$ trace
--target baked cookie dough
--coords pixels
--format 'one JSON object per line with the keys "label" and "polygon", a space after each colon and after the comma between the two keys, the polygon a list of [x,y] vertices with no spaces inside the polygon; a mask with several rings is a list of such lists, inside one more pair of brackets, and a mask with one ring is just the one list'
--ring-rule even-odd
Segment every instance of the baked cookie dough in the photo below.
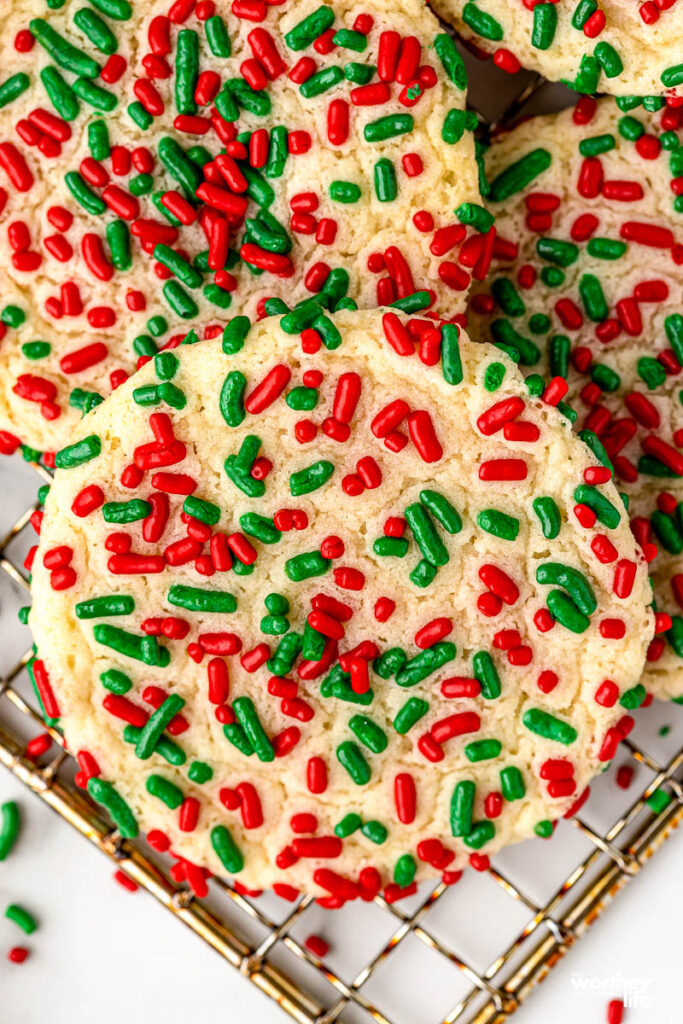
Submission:
{"label": "baked cookie dough", "polygon": [[657,607],[661,612],[643,683],[657,697],[683,697],[683,405],[681,401],[683,350],[683,141],[677,109],[649,112],[640,106],[625,114],[610,98],[599,102],[586,98],[572,111],[534,119],[495,140],[486,157],[492,187],[490,206],[501,241],[498,251],[507,246],[507,260],[495,263],[483,293],[473,297],[470,325],[474,337],[517,350],[525,374],[562,375],[569,384],[568,400],[578,412],[577,427],[597,433],[610,459],[618,488],[628,495],[632,528],[650,560]]}
{"label": "baked cookie dough", "polygon": [[652,631],[649,581],[619,496],[598,458],[574,435],[553,394],[534,398],[508,356],[469,341],[457,328],[384,310],[323,316],[314,308],[250,326],[244,317],[231,321],[221,339],[160,354],[86,419],[70,445],[59,453],[33,565],[32,627],[40,655],[32,670],[47,715],[58,718],[92,796],[108,808],[127,837],[146,829],[184,860],[257,888],[284,886],[320,896],[331,906],[382,890],[393,900],[427,876],[454,881],[459,868],[518,839],[552,833],[552,820],[571,811],[633,724],[631,713],[647,695],[639,681]]}
{"label": "baked cookie dough", "polygon": [[489,228],[479,197],[472,130],[477,118],[466,110],[466,74],[454,44],[419,0],[289,1],[273,4],[107,0],[90,7],[74,0],[50,6],[23,1],[1,4],[4,66],[0,86],[0,284],[0,317],[7,330],[0,346],[0,429],[0,449],[10,451],[19,441],[50,453],[65,444],[83,409],[118,385],[139,361],[180,340],[194,322],[210,334],[234,314],[264,315],[264,300],[277,295],[291,305],[315,293],[328,308],[354,303],[373,308],[420,293],[418,306],[451,316],[463,311],[471,274],[482,276],[486,253],[478,230]]}
{"label": "baked cookie dough", "polygon": [[493,55],[495,63],[506,71],[515,72],[520,66],[538,71],[550,80],[561,81],[580,92],[646,96],[683,96],[683,3],[679,0],[571,0],[477,0],[431,0],[431,6],[442,17],[453,24],[462,35]]}

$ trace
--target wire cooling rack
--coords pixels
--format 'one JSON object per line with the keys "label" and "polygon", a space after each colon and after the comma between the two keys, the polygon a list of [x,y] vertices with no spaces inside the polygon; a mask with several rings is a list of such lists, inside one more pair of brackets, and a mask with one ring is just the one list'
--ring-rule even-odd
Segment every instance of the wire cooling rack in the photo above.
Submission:
{"label": "wire cooling rack", "polygon": [[[336,912],[322,911],[311,897],[289,904],[268,893],[256,898],[245,897],[220,878],[211,880],[209,898],[200,901],[170,877],[169,862],[140,841],[125,841],[73,781],[74,765],[57,732],[49,729],[59,753],[37,764],[25,755],[26,740],[44,725],[25,670],[32,651],[21,652],[22,630],[13,626],[0,645],[0,762],[169,911],[301,1024],[378,1022],[382,1024],[502,1024],[625,885],[683,819],[683,715],[678,707],[657,703],[639,714],[637,727],[623,743],[611,769],[594,784],[591,796],[571,822],[561,821],[549,846],[537,839],[500,852],[485,872],[467,871],[457,886],[423,885],[416,896],[390,907],[379,895],[371,904],[354,903]],[[34,539],[27,496],[51,477],[42,467],[29,467],[16,457],[0,470],[0,485],[5,496],[0,513],[0,624],[26,600],[28,583],[22,560]],[[502,78],[488,63],[485,77],[474,66],[472,100],[485,126],[507,124],[518,114],[564,104],[538,76]],[[321,929],[332,941],[332,951],[323,962],[305,948],[305,936]],[[616,770],[625,766],[633,770],[633,785],[623,790],[615,782]],[[415,982],[428,977],[429,986]]]}

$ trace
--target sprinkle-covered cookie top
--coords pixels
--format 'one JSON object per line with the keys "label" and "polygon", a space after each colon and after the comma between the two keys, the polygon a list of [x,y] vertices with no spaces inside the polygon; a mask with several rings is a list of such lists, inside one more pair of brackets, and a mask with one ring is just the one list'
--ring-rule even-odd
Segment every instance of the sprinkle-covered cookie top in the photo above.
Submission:
{"label": "sprinkle-covered cookie top", "polygon": [[462,34],[493,55],[495,65],[512,74],[522,67],[537,70],[553,81],[561,80],[579,92],[645,96],[683,97],[683,2],[677,0],[498,0],[431,0],[431,6],[445,19],[452,22]]}
{"label": "sprinkle-covered cookie top", "polygon": [[130,837],[145,829],[185,861],[234,875],[242,885],[292,887],[324,896],[330,906],[383,889],[394,899],[416,879],[439,874],[453,882],[460,867],[526,835],[552,833],[552,820],[571,811],[592,776],[610,760],[646,693],[639,680],[652,631],[649,582],[620,498],[602,463],[603,448],[588,436],[597,456],[576,437],[560,410],[557,383],[537,398],[505,355],[468,341],[455,327],[386,310],[322,316],[315,310],[250,324],[236,317],[220,339],[160,354],[86,419],[70,446],[60,451],[33,564],[32,626],[40,653],[31,670],[47,716],[57,719],[81,765],[80,780]]}
{"label": "sprinkle-covered cookie top", "polygon": [[606,448],[619,488],[628,494],[632,529],[650,561],[659,616],[658,633],[650,648],[645,683],[654,694],[675,697],[683,695],[683,490],[683,273],[683,139],[678,108],[653,110],[619,101],[583,99],[576,108],[554,116],[533,119],[496,140],[486,156],[491,186],[490,206],[506,257],[493,265],[489,279],[472,301],[471,327],[475,337],[494,341],[509,353],[516,353],[524,373],[566,377],[570,400],[578,414],[576,428],[593,430]]}
{"label": "sprinkle-covered cookie top", "polygon": [[469,282],[484,276],[495,240],[479,197],[473,137],[477,117],[466,109],[466,74],[455,44],[418,0],[351,2],[290,0],[280,3],[110,2],[90,9],[70,0],[29,17],[25,5],[3,4],[0,18],[7,58],[0,84],[0,284],[3,290],[0,413],[2,451],[22,442],[50,452],[61,446],[83,410],[119,384],[140,360],[178,341],[196,321],[209,336],[235,314],[263,316],[265,299],[277,295],[290,305],[316,294],[326,308],[373,307],[419,295],[418,308],[452,316],[463,310]]}

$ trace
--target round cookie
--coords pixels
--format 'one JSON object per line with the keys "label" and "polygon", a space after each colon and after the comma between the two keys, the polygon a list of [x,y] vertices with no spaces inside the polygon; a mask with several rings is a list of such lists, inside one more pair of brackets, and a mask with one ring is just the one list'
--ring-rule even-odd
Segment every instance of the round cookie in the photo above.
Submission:
{"label": "round cookie", "polygon": [[[253,887],[292,886],[338,903],[360,894],[412,892],[412,881],[441,874],[448,882],[467,861],[533,834],[550,835],[554,818],[571,812],[591,778],[610,760],[646,693],[639,681],[652,628],[648,575],[612,482],[557,409],[532,396],[509,358],[460,336],[457,327],[383,311],[341,313],[314,328],[293,313],[249,327],[244,317],[230,322],[223,338],[159,355],[85,420],[71,445],[59,453],[33,565],[33,607],[29,618],[40,656],[32,671],[47,714],[58,718],[92,796],[109,808],[126,836],[150,829],[180,857]],[[576,503],[601,515],[595,526],[584,523]],[[598,555],[608,547],[617,554],[610,563]]]}
{"label": "round cookie", "polygon": [[462,35],[493,54],[495,63],[505,71],[516,72],[520,66],[538,71],[551,81],[561,81],[580,92],[644,96],[683,96],[683,67],[681,42],[683,38],[683,3],[679,0],[554,0],[547,2],[528,0],[431,0],[431,6],[442,17],[453,24]]}
{"label": "round cookie", "polygon": [[181,338],[196,321],[210,334],[233,314],[264,315],[264,299],[278,295],[290,305],[317,293],[328,308],[353,304],[368,308],[402,299],[451,317],[463,309],[471,274],[482,276],[486,264],[478,231],[490,227],[480,199],[473,138],[476,116],[466,111],[466,74],[454,44],[419,0],[316,3],[312,0],[253,5],[115,0],[94,10],[70,0],[54,10],[27,1],[2,5],[0,27],[7,42],[0,94],[0,283],[3,295],[0,317],[7,329],[0,348],[0,419],[2,451],[11,451],[18,440],[50,452],[64,445],[82,410],[121,382],[140,360]]}
{"label": "round cookie", "polygon": [[585,98],[575,109],[529,121],[495,140],[487,155],[487,168],[492,184],[491,205],[501,241],[498,252],[507,244],[507,260],[495,263],[483,293],[473,296],[470,326],[474,337],[517,349],[524,372],[566,376],[569,400],[578,411],[577,429],[590,429],[598,435],[613,465],[618,488],[628,495],[633,531],[649,557],[658,611],[658,634],[650,648],[644,682],[653,695],[683,697],[683,516],[683,405],[681,401],[683,350],[683,141],[677,111],[648,112],[640,107],[625,115],[610,98],[597,102]]}

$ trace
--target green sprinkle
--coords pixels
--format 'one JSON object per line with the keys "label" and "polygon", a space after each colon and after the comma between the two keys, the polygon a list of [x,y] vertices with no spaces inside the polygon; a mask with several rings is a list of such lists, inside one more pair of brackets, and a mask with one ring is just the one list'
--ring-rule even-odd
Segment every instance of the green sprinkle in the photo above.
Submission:
{"label": "green sprinkle", "polygon": [[291,558],[285,562],[285,572],[289,579],[295,582],[299,582],[305,579],[324,574],[328,571],[331,565],[330,559],[324,558],[319,551],[310,551],[312,552],[302,553]]}
{"label": "green sprinkle", "polygon": [[429,703],[425,700],[415,697],[411,697],[399,710],[393,720],[393,728],[401,735],[405,734],[426,714],[429,709]]}
{"label": "green sprinkle", "polygon": [[211,831],[211,841],[213,849],[227,872],[234,875],[243,869],[244,863],[243,856],[228,829],[222,825],[217,825]]}
{"label": "green sprinkle", "polygon": [[348,722],[349,727],[361,743],[367,747],[374,753],[381,753],[386,749],[388,742],[387,737],[383,729],[371,719],[365,716],[359,715],[355,715]]}
{"label": "green sprinkle", "polygon": [[517,538],[519,531],[519,520],[500,511],[495,509],[485,509],[477,514],[477,524],[486,532],[503,540],[513,541]]}
{"label": "green sprinkle", "polygon": [[571,265],[578,259],[579,253],[578,247],[574,243],[566,242],[561,240],[546,238],[542,238],[537,241],[536,249],[539,257],[561,267],[565,268]]}
{"label": "green sprinkle", "polygon": [[87,184],[81,176],[79,172],[71,171],[65,175],[65,182],[75,200],[89,213],[93,215],[99,215],[105,212],[107,208],[105,203]]}
{"label": "green sprinkle", "polygon": [[374,121],[367,123],[364,128],[364,137],[367,142],[375,142],[384,141],[413,131],[414,125],[414,118],[411,114],[398,113],[384,116]]}
{"label": "green sprinkle", "polygon": [[131,809],[112,784],[99,777],[91,777],[87,784],[88,793],[96,802],[105,808],[114,822],[123,838],[136,838],[139,833],[138,823]]}
{"label": "green sprinkle", "polygon": [[469,847],[477,850],[481,848],[495,836],[495,826],[492,821],[485,820],[474,824],[470,832],[464,838],[464,843]]}
{"label": "green sprinkle", "polygon": [[160,243],[155,246],[153,253],[154,258],[173,273],[186,287],[194,289],[200,287],[203,279],[202,274],[198,271],[170,247]]}
{"label": "green sprinkle", "polygon": [[494,362],[487,365],[484,375],[484,388],[489,392],[495,392],[501,385],[506,373],[506,367],[501,362]]}
{"label": "green sprinkle", "polygon": [[476,34],[481,36],[486,39],[493,41],[499,41],[503,39],[504,35],[504,31],[502,25],[493,17],[478,7],[476,3],[472,2],[467,2],[462,11],[462,19]]}
{"label": "green sprinkle", "polygon": [[144,760],[150,757],[163,733],[175,715],[179,713],[185,705],[185,700],[176,694],[172,694],[154,711],[141,731],[136,746],[135,753],[138,758]]}
{"label": "green sprinkle", "polygon": [[501,790],[504,798],[508,801],[512,801],[522,799],[526,793],[526,789],[522,773],[516,766],[508,766],[500,771]]}
{"label": "green sprinkle", "polygon": [[385,842],[388,836],[388,830],[383,824],[376,820],[372,820],[363,824],[361,828],[362,834],[373,843],[380,845]]}
{"label": "green sprinkle", "polygon": [[518,317],[524,315],[526,311],[526,307],[524,302],[518,291],[509,279],[504,277],[499,277],[494,280],[491,287],[492,294],[498,304],[506,315],[512,317]]}
{"label": "green sprinkle", "polygon": [[550,167],[552,160],[550,152],[544,148],[537,148],[505,168],[490,184],[489,198],[491,202],[502,202],[521,191],[542,173]]}
{"label": "green sprinkle", "polygon": [[251,327],[251,322],[248,317],[241,315],[231,319],[224,329],[222,347],[225,354],[230,355],[237,354],[243,347],[247,335]]}
{"label": "green sprinkle", "polygon": [[317,97],[337,85],[344,80],[344,74],[342,68],[336,65],[330,65],[312,75],[300,85],[299,90],[302,96],[307,99]]}
{"label": "green sprinkle", "polygon": [[121,502],[107,502],[102,507],[102,515],[106,523],[126,524],[147,518],[152,512],[152,507],[150,503],[142,499],[130,499],[132,500]]}
{"label": "green sprinkle", "polygon": [[579,634],[585,632],[590,624],[590,620],[563,591],[553,590],[548,594],[547,601],[548,608],[553,618],[570,631]]}
{"label": "green sprinkle", "polygon": [[429,586],[436,576],[437,572],[437,567],[425,559],[421,559],[409,574],[410,581],[416,586],[424,589]]}
{"label": "green sprinkle", "polygon": [[467,72],[463,61],[451,36],[445,33],[439,33],[434,40],[434,49],[437,54],[450,81],[460,90],[464,90],[467,85]]}
{"label": "green sprinkle", "polygon": [[172,782],[164,777],[157,774],[152,774],[147,777],[145,785],[147,790],[150,794],[163,802],[169,809],[174,810],[178,808],[183,802],[184,798],[182,790]]}
{"label": "green sprinkle", "polygon": [[459,342],[459,328],[454,324],[444,324],[441,328],[441,356],[443,377],[448,384],[455,386],[461,383],[463,379],[463,373]]}
{"label": "green sprinkle", "polygon": [[495,699],[499,697],[501,693],[501,681],[492,658],[486,651],[480,651],[473,655],[473,673],[475,677],[480,683],[482,696],[486,699]]}
{"label": "green sprinkle", "polygon": [[205,26],[206,37],[210,49],[213,55],[220,58],[226,58],[230,57],[232,51],[229,36],[223,20],[220,16],[215,15],[207,19]]}
{"label": "green sprinkle", "polygon": [[275,526],[273,519],[266,517],[254,512],[249,513],[245,513],[240,516],[240,525],[245,533],[266,544],[272,544],[278,542],[281,538],[281,533]]}
{"label": "green sprinkle", "polygon": [[528,730],[543,738],[555,741],[568,746],[577,739],[578,733],[574,727],[549,713],[537,708],[530,708],[523,715],[523,723]]}
{"label": "green sprinkle", "polygon": [[576,7],[572,17],[572,25],[575,29],[582,30],[590,17],[597,9],[597,0],[580,0]]}
{"label": "green sprinkle", "polygon": [[51,102],[58,114],[67,121],[75,120],[81,108],[78,99],[73,91],[56,68],[48,66],[40,70],[40,78]]}
{"label": "green sprinkle", "polygon": [[211,780],[214,774],[213,770],[209,765],[204,762],[198,761],[193,761],[188,770],[188,778],[197,784],[203,784]]}
{"label": "green sprinkle", "polygon": [[16,842],[19,833],[20,825],[20,817],[19,808],[16,802],[12,801],[8,801],[0,805],[0,862],[5,860]]}
{"label": "green sprinkle", "polygon": [[119,670],[113,668],[104,671],[99,677],[102,684],[109,691],[116,694],[122,695],[132,690],[133,684],[129,677]]}
{"label": "green sprinkle", "polygon": [[334,10],[325,6],[320,6],[314,11],[291,29],[285,36],[285,42],[290,49],[297,51],[307,48],[311,43],[331,27],[335,18]]}
{"label": "green sprinkle", "polygon": [[407,661],[404,666],[396,671],[395,682],[402,687],[412,687],[426,678],[445,664],[455,659],[457,652],[456,645],[450,642],[438,642]]}
{"label": "green sprinkle", "polygon": [[558,536],[562,523],[562,519],[560,511],[556,503],[552,497],[546,496],[537,497],[533,502],[533,507],[540,523],[542,532],[544,537],[551,540]]}
{"label": "green sprinkle", "polygon": [[94,12],[87,8],[80,8],[74,15],[73,19],[74,23],[87,37],[98,50],[107,55],[115,53],[118,48],[117,38],[105,22]]}
{"label": "green sprinkle", "polygon": [[375,163],[374,170],[374,184],[377,197],[380,202],[390,202],[396,199],[398,192],[396,173],[392,162],[387,158],[382,158]]}
{"label": "green sprinkle", "polygon": [[128,0],[88,0],[92,5],[99,10],[106,16],[114,20],[123,21],[129,20],[132,16],[132,7]]}
{"label": "green sprinkle", "polygon": [[97,642],[116,651],[121,654],[149,665],[156,665],[160,667],[166,667],[170,661],[170,654],[167,648],[159,644],[155,636],[146,636],[140,637],[105,623],[100,623],[95,626],[93,630],[94,637]]}
{"label": "green sprinkle", "polygon": [[662,84],[667,88],[671,88],[683,83],[683,63],[671,66],[663,71],[660,77]]}
{"label": "green sprinkle", "polygon": [[642,684],[637,685],[625,691],[620,698],[620,705],[628,710],[634,710],[641,706],[647,696],[647,692]]}
{"label": "green sprinkle", "polygon": [[475,783],[470,780],[462,780],[455,785],[451,796],[450,807],[450,827],[453,837],[464,837],[471,831],[475,792]]}
{"label": "green sprinkle", "polygon": [[132,596],[124,595],[114,595],[98,598],[92,598],[75,604],[75,615],[80,619],[87,619],[112,616],[126,615],[132,613],[135,607],[135,601]]}
{"label": "green sprinkle", "polygon": [[10,103],[28,89],[30,84],[29,76],[20,71],[4,81],[0,87],[0,109]]}
{"label": "green sprinkle", "polygon": [[430,516],[421,504],[415,503],[405,508],[404,515],[422,555],[425,560],[436,567],[446,564],[449,560],[448,551],[435,530]]}
{"label": "green sprinkle", "polygon": [[502,743],[495,739],[485,739],[468,743],[464,749],[466,757],[470,761],[475,763],[484,760],[489,760],[498,757],[502,749]]}
{"label": "green sprinkle", "polygon": [[587,157],[596,156],[615,149],[616,141],[614,135],[610,133],[604,134],[590,137],[582,140],[579,145],[579,151],[582,156]]}
{"label": "green sprinkle", "polygon": [[653,792],[646,800],[646,802],[650,808],[652,810],[657,814],[661,813],[668,807],[672,800],[672,796],[660,787]]}
{"label": "green sprinkle", "polygon": [[264,730],[253,702],[250,697],[242,696],[234,700],[232,706],[238,721],[255,751],[260,761],[267,762],[273,761],[275,755],[272,744]]}
{"label": "green sprinkle", "polygon": [[664,368],[654,357],[644,356],[637,361],[637,371],[639,376],[650,390],[655,390],[662,386],[666,379],[666,372]]}
{"label": "green sprinkle", "polygon": [[416,861],[411,854],[407,853],[401,856],[397,861],[394,867],[394,880],[401,888],[405,888],[411,885],[414,879],[416,873],[417,867]]}
{"label": "green sprinkle", "polygon": [[106,236],[110,251],[112,263],[117,270],[124,271],[129,270],[132,265],[132,257],[130,245],[130,235],[128,227],[125,221],[118,219],[107,223],[105,230]]}
{"label": "green sprinkle", "polygon": [[441,136],[444,142],[449,145],[454,145],[461,140],[468,127],[470,121],[469,112],[456,108],[451,108],[444,119],[441,132]]}
{"label": "green sprinkle", "polygon": [[101,441],[98,435],[92,434],[58,451],[55,456],[55,466],[59,469],[68,469],[78,467],[99,456],[101,452]]}
{"label": "green sprinkle", "polygon": [[579,293],[583,302],[588,317],[595,322],[601,322],[608,318],[609,309],[600,281],[595,275],[586,273],[579,279]]}
{"label": "green sprinkle", "polygon": [[170,280],[165,283],[162,289],[163,294],[171,309],[179,316],[184,319],[192,319],[198,315],[199,309],[197,305],[190,295],[175,280]]}
{"label": "green sprinkle", "polygon": [[110,112],[114,110],[118,103],[118,99],[115,94],[95,84],[86,78],[77,78],[72,84],[73,92],[81,99],[96,109],[105,112]]}
{"label": "green sprinkle", "polygon": [[199,38],[197,32],[191,29],[181,29],[178,33],[176,42],[175,83],[175,99],[178,112],[183,115],[194,115],[197,111],[197,105],[194,99],[194,93],[199,66]]}
{"label": "green sprinkle", "polygon": [[370,781],[371,775],[371,769],[359,747],[353,741],[345,741],[337,746],[336,751],[337,758],[342,766],[347,772],[356,785],[365,785]]}
{"label": "green sprinkle", "polygon": [[543,585],[561,586],[565,589],[576,606],[586,615],[590,615],[597,610],[597,602],[593,589],[584,574],[577,569],[559,562],[548,562],[538,566],[536,573],[537,582]]}
{"label": "green sprinkle", "polygon": [[368,84],[374,76],[376,70],[376,66],[367,65],[355,62],[349,62],[344,67],[344,74],[346,79],[358,85]]}
{"label": "green sprinkle", "polygon": [[540,3],[535,6],[533,12],[533,25],[531,43],[536,49],[547,50],[551,45],[555,36],[557,25],[557,11],[554,3]]}
{"label": "green sprinkle", "polygon": [[362,827],[362,819],[357,813],[352,812],[347,814],[334,826],[334,834],[340,838],[346,838]]}
{"label": "green sprinkle", "polygon": [[170,604],[192,612],[226,614],[234,612],[238,606],[235,598],[230,592],[198,588],[180,584],[172,584],[167,595],[167,599]]}
{"label": "green sprinkle", "polygon": [[447,532],[452,535],[458,533],[462,528],[462,521],[458,512],[445,496],[433,490],[425,489],[418,494],[420,501]]}
{"label": "green sprinkle", "polygon": [[495,220],[494,215],[484,207],[478,204],[469,202],[463,202],[455,211],[456,216],[461,223],[473,226],[479,233],[486,233],[492,226]]}
{"label": "green sprinkle", "polygon": [[595,58],[607,77],[612,78],[617,76],[623,72],[623,64],[619,55],[613,46],[605,41],[601,41],[595,46],[594,53]]}
{"label": "green sprinkle", "polygon": [[510,356],[515,362],[519,362],[523,366],[533,366],[540,360],[540,351],[533,341],[520,334],[508,320],[498,319],[493,321],[490,326],[492,338],[496,346]]}
{"label": "green sprinkle", "polygon": [[329,186],[329,192],[330,198],[334,201],[346,204],[352,204],[357,202],[361,197],[361,188],[356,184],[351,182],[339,180],[333,180]]}
{"label": "green sprinkle", "polygon": [[604,238],[594,237],[589,240],[587,244],[587,254],[595,258],[610,260],[614,260],[618,259],[624,255],[628,248],[627,243],[621,241]]}
{"label": "green sprinkle", "polygon": [[100,66],[95,61],[82,51],[71,44],[44,20],[36,18],[31,20],[28,25],[29,30],[36,40],[59,66],[71,72],[75,75],[87,78],[96,78],[100,73]]}
{"label": "green sprinkle", "polygon": [[16,904],[11,904],[6,907],[5,917],[16,925],[27,934],[32,934],[37,928],[37,923],[32,915],[24,908]]}
{"label": "green sprinkle", "polygon": [[409,547],[409,542],[404,538],[382,536],[373,542],[373,549],[374,553],[381,557],[397,557],[402,558],[407,554]]}
{"label": "green sprinkle", "polygon": [[325,460],[320,460],[303,469],[291,474],[289,480],[291,496],[296,497],[316,491],[326,483],[334,472],[334,464]]}
{"label": "green sprinkle", "polygon": [[581,483],[574,491],[574,498],[577,503],[584,504],[593,510],[600,522],[609,529],[617,528],[622,518],[616,506],[605,497],[596,487]]}

